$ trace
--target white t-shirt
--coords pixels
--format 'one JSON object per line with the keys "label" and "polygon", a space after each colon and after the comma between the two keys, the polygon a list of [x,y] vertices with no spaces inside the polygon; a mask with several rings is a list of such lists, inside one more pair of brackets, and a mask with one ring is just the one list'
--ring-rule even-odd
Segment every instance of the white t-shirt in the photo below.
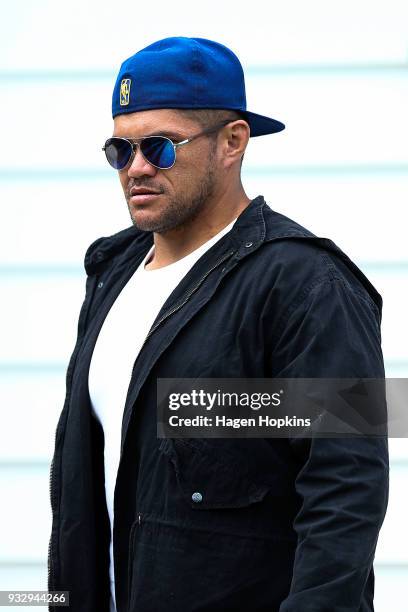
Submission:
{"label": "white t-shirt", "polygon": [[104,431],[105,445],[104,456],[106,501],[111,525],[110,566],[111,595],[110,612],[116,612],[113,555],[113,511],[114,491],[120,456],[122,416],[134,363],[142,345],[157,315],[167,298],[198,259],[234,225],[236,219],[214,236],[191,253],[175,262],[161,268],[149,270],[144,267],[154,253],[154,243],[140,265],[121,291],[107,315],[98,336],[91,359],[88,382],[93,414],[99,419]]}

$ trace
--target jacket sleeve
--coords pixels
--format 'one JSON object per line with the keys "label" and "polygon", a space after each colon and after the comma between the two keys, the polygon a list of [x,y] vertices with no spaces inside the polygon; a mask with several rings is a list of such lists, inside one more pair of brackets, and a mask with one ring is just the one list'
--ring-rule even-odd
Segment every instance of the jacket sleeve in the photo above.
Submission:
{"label": "jacket sleeve", "polygon": [[[370,437],[348,438],[290,438],[291,447],[300,467],[295,483],[296,492],[300,496],[301,506],[293,524],[298,536],[290,593],[280,606],[280,612],[354,612],[372,610],[373,582],[373,562],[379,531],[384,518],[388,501],[388,447],[386,437],[378,438]],[[316,284],[298,304],[288,309],[270,351],[270,375],[279,378],[344,378],[382,378],[384,374],[380,330],[381,313],[365,292],[339,279],[327,279]]]}

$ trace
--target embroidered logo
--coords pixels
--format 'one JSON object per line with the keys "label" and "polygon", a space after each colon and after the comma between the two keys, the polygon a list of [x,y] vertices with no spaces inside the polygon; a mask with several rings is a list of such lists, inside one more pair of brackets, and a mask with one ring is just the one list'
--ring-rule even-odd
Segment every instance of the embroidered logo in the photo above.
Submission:
{"label": "embroidered logo", "polygon": [[129,104],[130,98],[130,93],[131,79],[129,78],[124,78],[126,79],[122,79],[120,86],[120,104],[121,106],[125,106]]}

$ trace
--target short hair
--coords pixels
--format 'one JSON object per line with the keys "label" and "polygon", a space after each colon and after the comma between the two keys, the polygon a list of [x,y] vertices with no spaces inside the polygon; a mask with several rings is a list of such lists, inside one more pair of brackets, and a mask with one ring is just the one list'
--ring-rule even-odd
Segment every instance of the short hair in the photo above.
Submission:
{"label": "short hair", "polygon": [[[204,108],[202,109],[177,109],[181,114],[189,119],[196,122],[200,127],[204,129],[230,118],[234,120],[242,119],[247,121],[243,113],[234,110],[222,109],[214,109]],[[240,166],[242,166],[244,155],[242,155]]]}

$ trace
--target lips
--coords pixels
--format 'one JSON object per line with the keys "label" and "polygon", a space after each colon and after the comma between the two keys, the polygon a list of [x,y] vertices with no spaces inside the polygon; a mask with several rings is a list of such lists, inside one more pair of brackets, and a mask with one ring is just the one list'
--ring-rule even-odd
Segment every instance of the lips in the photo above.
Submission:
{"label": "lips", "polygon": [[155,191],[147,188],[137,187],[133,187],[130,191],[130,196],[152,195],[159,195],[160,192]]}

